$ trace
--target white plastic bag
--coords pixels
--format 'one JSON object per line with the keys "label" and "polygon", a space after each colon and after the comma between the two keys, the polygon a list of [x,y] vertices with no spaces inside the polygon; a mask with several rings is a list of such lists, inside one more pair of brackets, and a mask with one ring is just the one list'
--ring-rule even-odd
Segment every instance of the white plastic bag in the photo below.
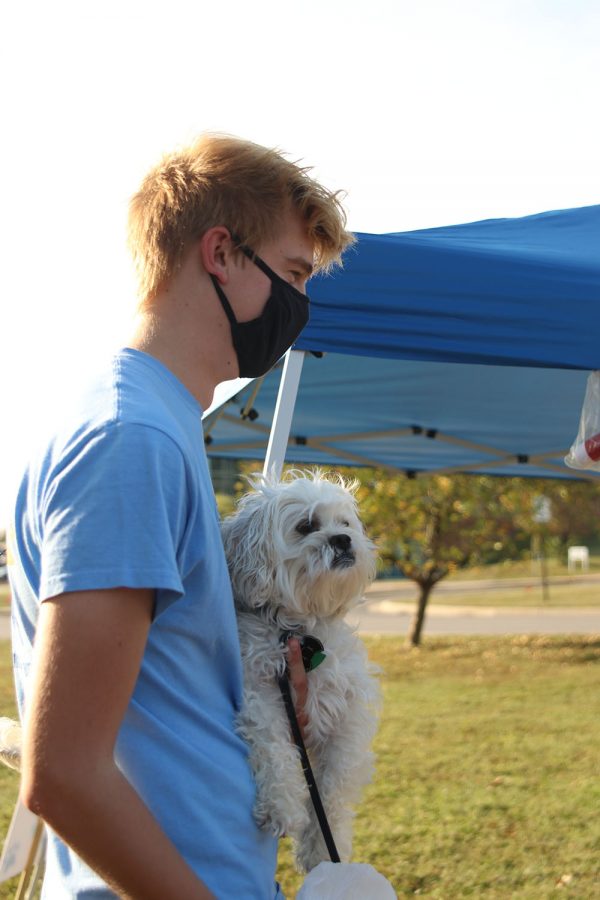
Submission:
{"label": "white plastic bag", "polygon": [[576,438],[564,460],[567,466],[576,469],[583,469],[600,471],[600,370],[589,373],[580,421],[579,430]]}
{"label": "white plastic bag", "polygon": [[358,863],[335,863],[324,861],[316,866],[307,876],[297,895],[297,900],[397,900],[397,895],[388,880],[370,865]]}

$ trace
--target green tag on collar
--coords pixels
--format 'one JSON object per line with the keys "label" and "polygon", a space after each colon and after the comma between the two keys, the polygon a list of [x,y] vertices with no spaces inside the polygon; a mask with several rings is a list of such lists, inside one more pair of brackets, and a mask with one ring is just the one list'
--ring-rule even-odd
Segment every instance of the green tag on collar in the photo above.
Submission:
{"label": "green tag on collar", "polygon": [[296,638],[300,643],[302,659],[305,671],[308,672],[314,670],[325,660],[326,656],[322,642],[317,638],[311,635],[302,635],[292,631],[285,631],[280,636],[280,644],[285,646],[290,638]]}
{"label": "green tag on collar", "polygon": [[316,651],[310,659],[309,668],[309,672],[315,669],[326,659],[326,654],[321,651]]}

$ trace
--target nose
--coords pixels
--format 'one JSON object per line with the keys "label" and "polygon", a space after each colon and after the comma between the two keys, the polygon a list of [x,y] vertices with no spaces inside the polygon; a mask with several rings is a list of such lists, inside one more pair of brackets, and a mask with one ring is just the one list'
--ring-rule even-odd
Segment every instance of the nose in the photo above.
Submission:
{"label": "nose", "polygon": [[332,548],[337,551],[346,552],[350,549],[351,545],[351,538],[346,534],[337,534],[329,537],[329,543]]}

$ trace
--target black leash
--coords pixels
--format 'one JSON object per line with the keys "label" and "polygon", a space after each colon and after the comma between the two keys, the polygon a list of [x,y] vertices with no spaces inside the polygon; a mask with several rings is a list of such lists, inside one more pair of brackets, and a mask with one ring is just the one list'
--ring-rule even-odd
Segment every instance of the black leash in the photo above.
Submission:
{"label": "black leash", "polygon": [[337,863],[341,861],[331,832],[314,777],[297,718],[292,698],[287,672],[278,680],[279,686],[284,702],[295,743],[300,753],[302,767],[318,821],[332,862]]}

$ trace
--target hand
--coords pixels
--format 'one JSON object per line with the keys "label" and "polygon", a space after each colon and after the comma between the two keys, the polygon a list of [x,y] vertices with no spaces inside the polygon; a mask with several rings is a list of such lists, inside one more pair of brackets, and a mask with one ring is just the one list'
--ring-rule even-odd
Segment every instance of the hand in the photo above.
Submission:
{"label": "hand", "polygon": [[287,643],[287,654],[289,674],[297,720],[302,734],[303,740],[305,740],[305,729],[308,724],[308,718],[306,712],[306,705],[308,689],[308,681],[303,662],[300,641],[296,638],[290,638]]}

